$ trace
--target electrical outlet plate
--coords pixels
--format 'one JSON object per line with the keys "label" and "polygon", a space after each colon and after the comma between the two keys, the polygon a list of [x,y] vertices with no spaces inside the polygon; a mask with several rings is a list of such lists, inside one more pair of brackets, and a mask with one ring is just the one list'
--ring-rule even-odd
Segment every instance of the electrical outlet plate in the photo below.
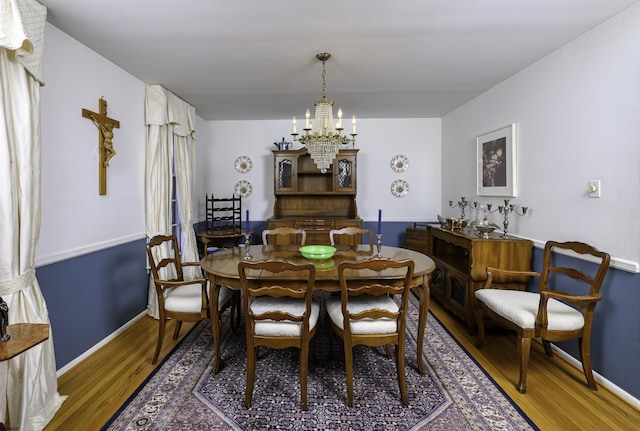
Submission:
{"label": "electrical outlet plate", "polygon": [[601,196],[601,187],[600,180],[589,180],[588,183],[588,189],[589,197],[594,198],[600,198]]}

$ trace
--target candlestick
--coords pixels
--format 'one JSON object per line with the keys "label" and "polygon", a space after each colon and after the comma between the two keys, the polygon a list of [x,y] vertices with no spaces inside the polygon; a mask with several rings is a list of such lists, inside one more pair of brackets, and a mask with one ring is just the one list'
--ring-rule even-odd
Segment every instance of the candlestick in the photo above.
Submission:
{"label": "candlestick", "polygon": [[377,252],[376,257],[381,258],[382,256],[381,252],[382,248],[382,242],[381,237],[382,239],[382,234],[377,234],[376,236],[377,240],[376,244],[377,248]]}
{"label": "candlestick", "polygon": [[[521,207],[521,212],[518,211],[517,207],[513,204],[509,204],[509,199],[504,199],[504,206],[498,206],[497,212],[503,215],[503,233],[502,237],[504,238],[508,237],[509,215],[512,212],[520,216],[523,216],[527,213],[528,207]],[[488,211],[492,213],[497,210],[491,210],[492,204],[487,204]]]}
{"label": "candlestick", "polygon": [[250,253],[250,245],[251,235],[248,231],[245,235],[245,241],[244,245],[245,253],[243,257],[244,260],[250,260],[252,259],[252,255]]}
{"label": "candlestick", "polygon": [[381,222],[382,216],[382,212],[380,208],[378,211],[378,217],[377,234],[380,235],[381,235],[381,231],[382,221]]}
{"label": "candlestick", "polygon": [[461,208],[461,214],[460,218],[463,219],[465,218],[465,208],[467,207],[468,203],[468,202],[465,197],[461,197],[461,200],[459,201],[454,205],[452,200],[449,201],[449,205],[453,208],[457,207]]}

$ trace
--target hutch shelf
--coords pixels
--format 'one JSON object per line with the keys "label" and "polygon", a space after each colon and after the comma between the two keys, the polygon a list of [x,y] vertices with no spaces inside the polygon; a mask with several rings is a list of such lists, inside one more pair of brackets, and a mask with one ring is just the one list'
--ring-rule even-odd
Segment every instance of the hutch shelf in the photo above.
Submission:
{"label": "hutch shelf", "polygon": [[[273,150],[274,160],[274,209],[272,217],[268,219],[268,228],[289,227],[306,230],[307,236],[306,244],[329,244],[329,231],[349,226],[362,227],[362,221],[358,216],[356,201],[357,189],[357,149],[341,149],[334,160],[330,169],[324,174],[318,169],[305,148],[294,150]],[[280,244],[287,241],[286,237],[279,237]]]}

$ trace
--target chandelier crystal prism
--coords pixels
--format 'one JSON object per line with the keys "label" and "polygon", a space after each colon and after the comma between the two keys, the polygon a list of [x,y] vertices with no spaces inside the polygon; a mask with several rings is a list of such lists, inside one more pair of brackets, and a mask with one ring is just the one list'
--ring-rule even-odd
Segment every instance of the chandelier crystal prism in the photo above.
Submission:
{"label": "chandelier crystal prism", "polygon": [[322,97],[314,101],[315,109],[315,121],[311,124],[309,109],[306,109],[304,135],[297,135],[297,121],[294,115],[293,120],[293,139],[302,143],[305,147],[318,168],[322,173],[326,173],[342,146],[351,143],[355,147],[356,127],[356,120],[354,115],[352,119],[352,130],[351,137],[342,134],[343,130],[342,123],[342,109],[337,110],[338,121],[334,125],[333,110],[334,101],[326,98],[326,74],[325,63],[332,55],[326,52],[317,54],[316,58],[322,62]]}

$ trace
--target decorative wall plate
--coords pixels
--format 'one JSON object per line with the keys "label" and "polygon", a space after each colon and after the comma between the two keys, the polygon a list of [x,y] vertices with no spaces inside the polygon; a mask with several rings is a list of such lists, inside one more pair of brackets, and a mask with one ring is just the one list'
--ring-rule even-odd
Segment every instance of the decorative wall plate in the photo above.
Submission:
{"label": "decorative wall plate", "polygon": [[234,161],[235,169],[240,173],[246,173],[252,170],[252,161],[250,157],[245,155],[242,156],[240,156]]}
{"label": "decorative wall plate", "polygon": [[236,182],[234,189],[235,194],[243,198],[249,197],[251,195],[252,191],[252,184],[248,181],[244,180],[243,180]]}
{"label": "decorative wall plate", "polygon": [[406,171],[409,166],[409,161],[407,157],[403,155],[395,155],[391,160],[391,168],[396,172],[402,172]]}
{"label": "decorative wall plate", "polygon": [[394,196],[399,197],[403,197],[407,195],[409,191],[409,185],[406,180],[400,179],[393,181],[391,185],[391,192]]}

